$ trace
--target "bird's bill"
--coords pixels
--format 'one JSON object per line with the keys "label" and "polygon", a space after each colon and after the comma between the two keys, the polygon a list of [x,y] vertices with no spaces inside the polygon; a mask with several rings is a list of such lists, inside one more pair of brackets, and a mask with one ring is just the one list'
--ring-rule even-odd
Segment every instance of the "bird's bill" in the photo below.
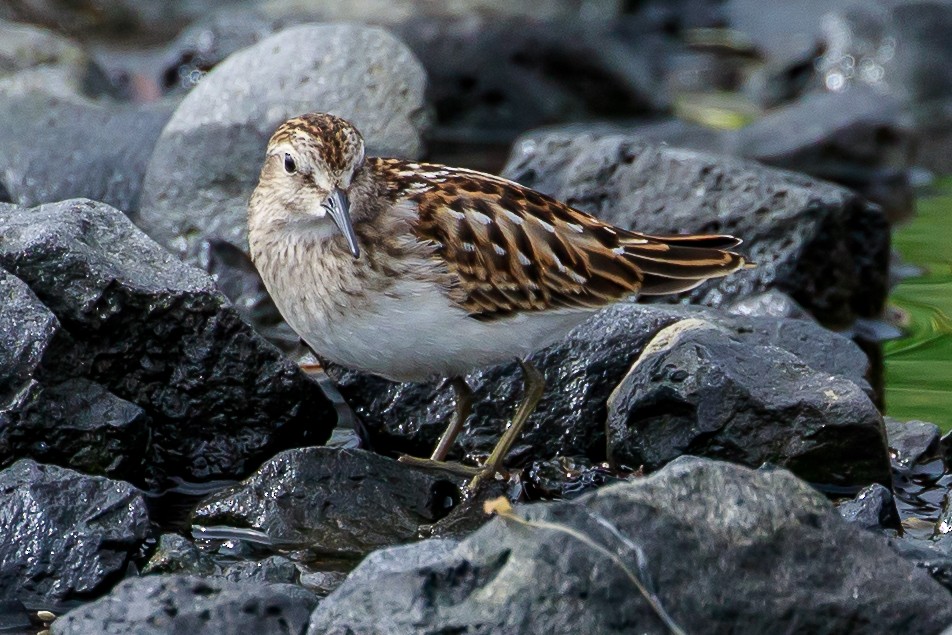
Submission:
{"label": "bird's bill", "polygon": [[337,227],[346,240],[351,253],[354,258],[359,258],[360,252],[356,235],[354,231],[349,211],[349,203],[346,192],[339,188],[335,188],[330,194],[327,200],[323,205],[335,223]]}

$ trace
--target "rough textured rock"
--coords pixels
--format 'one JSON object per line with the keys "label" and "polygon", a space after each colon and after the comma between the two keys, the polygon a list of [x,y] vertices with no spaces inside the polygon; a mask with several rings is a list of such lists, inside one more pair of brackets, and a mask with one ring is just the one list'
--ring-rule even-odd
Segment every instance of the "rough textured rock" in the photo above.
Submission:
{"label": "rough textured rock", "polygon": [[6,538],[0,542],[0,599],[17,599],[29,605],[55,606],[58,602],[88,598],[107,589],[123,575],[132,558],[137,556],[150,530],[144,495],[130,485],[100,477],[86,476],[67,469],[22,459],[0,473],[0,514]]}
{"label": "rough textured rock", "polygon": [[759,265],[676,297],[707,305],[722,305],[773,287],[786,292],[825,324],[847,325],[858,316],[874,316],[880,313],[886,296],[889,243],[888,226],[881,210],[848,191],[798,174],[776,170],[741,160],[652,145],[624,136],[573,135],[557,133],[533,137],[517,145],[503,174],[612,223],[650,233],[726,232],[745,239],[741,250]]}
{"label": "rough textured rock", "polygon": [[177,635],[183,633],[194,635],[230,633],[293,634],[302,632],[317,601],[312,593],[295,585],[283,584],[265,584],[255,581],[239,583],[180,574],[141,577],[124,581],[107,596],[78,608],[57,619],[50,630],[57,635],[117,635],[131,633],[146,635]]}
{"label": "rough textured rock", "polygon": [[246,241],[246,206],[260,171],[268,138],[283,120],[310,111],[328,111],[352,120],[365,137],[368,154],[415,156],[421,152],[421,133],[426,121],[423,98],[425,75],[418,62],[404,45],[382,29],[350,25],[302,25],[278,32],[255,45],[239,51],[214,68],[182,102],[160,135],[146,173],[139,224],[150,236],[178,254],[195,258],[202,238],[221,238],[245,249]]}
{"label": "rough textured rock", "polygon": [[27,206],[79,197],[99,200],[130,213],[137,209],[144,176],[153,147],[175,106],[174,100],[147,105],[133,105],[91,101],[82,97],[51,94],[46,90],[25,89],[16,93],[0,84],[0,119],[5,123],[0,129],[0,187],[8,193],[5,200]]}
{"label": "rough textured rock", "polygon": [[905,540],[897,538],[891,538],[889,543],[897,553],[908,560],[929,573],[933,578],[947,589],[952,592],[952,557],[946,549],[942,549],[929,542],[920,540]]}
{"label": "rough textured rock", "polygon": [[7,410],[23,402],[24,398],[33,390],[35,382],[34,378],[48,349],[59,330],[59,324],[56,318],[23,282],[0,268],[0,370],[0,408]]}
{"label": "rough textured rock", "polygon": [[[937,632],[952,620],[952,600],[944,588],[894,553],[882,538],[844,522],[820,494],[784,470],[757,472],[735,465],[691,458],[677,461],[655,475],[604,488],[569,503],[535,504],[515,510],[530,521],[556,522],[586,536],[607,551],[657,595],[660,606],[687,632],[765,633],[797,631],[819,633]],[[379,551],[367,558],[312,614],[309,634],[329,633],[494,632],[547,633],[670,633],[640,594],[623,568],[601,551],[560,530],[521,525],[498,517],[463,541],[436,540]]]}
{"label": "rough textured rock", "polygon": [[892,493],[888,488],[876,483],[865,488],[858,493],[855,498],[838,505],[837,510],[844,519],[865,529],[871,530],[900,529],[900,521]]}
{"label": "rough textured rock", "polygon": [[135,475],[141,468],[141,459],[146,449],[149,420],[141,408],[114,395],[98,384],[80,378],[43,384],[44,364],[56,358],[56,352],[68,337],[55,317],[18,278],[0,268],[0,420],[0,465],[7,465],[16,458],[29,456],[39,461],[68,466],[92,474],[103,474],[117,477]]}
{"label": "rough textured rock", "polygon": [[[696,307],[668,307],[621,303],[600,312],[574,330],[563,341],[531,356],[530,360],[545,376],[547,389],[509,457],[508,465],[518,465],[529,459],[547,459],[557,456],[585,456],[596,462],[605,460],[606,401],[648,342],[661,329],[687,317],[698,317],[715,322],[746,343],[774,345],[795,355],[818,372],[845,377],[869,391],[863,378],[867,365],[866,357],[850,340],[830,332],[810,321],[734,316]],[[332,375],[340,379],[340,391],[370,431],[374,448],[428,457],[453,410],[452,391],[447,387],[439,391],[437,384],[395,384],[370,376],[331,368]],[[469,457],[488,454],[522,395],[522,375],[517,364],[513,363],[470,373],[467,378],[475,393],[473,413],[458,442],[456,452]]]}
{"label": "rough textured rock", "polygon": [[274,555],[258,559],[238,560],[234,558],[216,557],[215,553],[202,550],[185,538],[176,534],[163,534],[159,539],[156,549],[149,561],[143,569],[144,574],[186,573],[206,577],[214,577],[237,582],[248,580],[264,583],[280,583],[297,584],[301,578],[301,573],[294,562],[282,556]]}
{"label": "rough textured rock", "polygon": [[902,422],[891,417],[885,417],[884,421],[890,450],[893,460],[903,468],[909,469],[921,461],[935,456],[939,453],[940,431],[939,427],[931,422],[915,421]]}
{"label": "rough textured rock", "polygon": [[892,482],[883,419],[870,399],[853,381],[813,369],[795,355],[778,347],[734,340],[725,330],[701,319],[687,319],[663,329],[651,340],[608,400],[609,445],[615,462],[653,471],[681,455],[696,455],[726,460],[754,467],[767,463],[784,466],[808,481],[826,485],[851,486]]}
{"label": "rough textured rock", "polygon": [[27,402],[19,405],[11,415],[11,420],[0,436],[8,438],[0,446],[0,461],[7,462],[11,457],[28,456],[39,461],[62,464],[89,474],[97,474],[133,479],[141,475],[143,457],[148,453],[151,420],[142,408],[113,394],[100,384],[81,378],[76,378],[46,386]]}
{"label": "rough textured rock", "polygon": [[283,452],[267,462],[251,477],[241,484],[214,494],[200,504],[193,514],[193,522],[202,525],[224,525],[261,530],[267,534],[275,545],[305,547],[314,552],[345,556],[360,556],[375,548],[414,540],[418,535],[420,526],[433,523],[446,515],[458,499],[456,486],[439,474],[402,465],[393,460],[360,450],[343,450],[328,448],[306,448]]}
{"label": "rough textured rock", "polygon": [[[136,229],[121,212],[100,203],[76,200],[26,209],[0,204],[0,265],[21,279],[55,316],[60,328],[51,345],[49,331],[57,327],[47,319],[40,328],[23,331],[25,350],[39,351],[24,365],[46,389],[71,379],[85,379],[93,392],[59,400],[60,406],[76,403],[93,412],[107,410],[133,434],[143,420],[118,399],[142,409],[151,422],[147,430],[149,442],[144,454],[128,458],[141,461],[142,470],[132,476],[139,482],[177,476],[191,480],[244,475],[259,462],[282,448],[323,443],[337,419],[332,406],[313,381],[254,333],[218,291],[207,275],[180,262]],[[136,436],[117,446],[132,449]],[[21,293],[26,311],[36,309]],[[114,396],[103,395],[96,383]]]}

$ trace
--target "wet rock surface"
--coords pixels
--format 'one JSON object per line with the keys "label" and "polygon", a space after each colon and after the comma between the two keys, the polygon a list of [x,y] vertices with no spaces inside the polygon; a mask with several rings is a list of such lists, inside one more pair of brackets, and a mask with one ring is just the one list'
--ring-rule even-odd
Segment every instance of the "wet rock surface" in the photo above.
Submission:
{"label": "wet rock surface", "polygon": [[317,602],[316,597],[305,589],[290,584],[264,584],[255,581],[233,582],[180,574],[144,577],[128,580],[119,585],[108,595],[57,619],[51,631],[59,635],[118,635],[132,632],[154,635],[232,633],[300,633],[307,623],[308,617]]}
{"label": "wet rock surface", "polygon": [[366,451],[329,448],[307,448],[284,452],[267,462],[252,476],[241,484],[218,493],[203,501],[194,512],[193,522],[200,525],[222,525],[260,530],[278,547],[305,547],[314,553],[358,558],[375,548],[414,540],[418,537],[421,525],[429,525],[445,517],[459,500],[459,489],[445,474],[408,467],[393,460]]}
{"label": "wet rock surface", "polygon": [[78,473],[74,471],[23,459],[0,472],[0,514],[6,539],[0,542],[0,599],[18,600],[28,606],[54,608],[63,602],[90,598],[104,592],[124,575],[128,566],[138,557],[150,530],[145,500],[141,492],[126,483]]}
{"label": "wet rock surface", "polygon": [[139,224],[151,237],[180,255],[195,258],[202,238],[220,238],[244,249],[246,244],[245,218],[248,200],[259,175],[266,145],[275,128],[287,118],[311,111],[329,111],[352,120],[364,136],[368,155],[416,157],[422,149],[421,133],[427,124],[423,100],[424,72],[408,49],[385,30],[354,25],[305,25],[289,28],[233,55],[213,69],[182,101],[158,140],[145,177]]}
{"label": "wet rock surface", "polygon": [[[690,633],[708,631],[728,614],[732,632],[757,633],[797,628],[815,632],[880,632],[884,629],[938,631],[952,620],[952,600],[938,583],[894,554],[883,539],[844,522],[822,496],[784,470],[756,472],[736,465],[684,457],[653,476],[601,489],[572,503],[540,504],[516,508],[516,514],[533,522],[555,523],[586,536],[596,547],[550,525],[535,528],[499,517],[463,541],[438,540],[380,551],[365,560],[339,589],[321,603],[311,618],[309,633],[346,632],[365,633],[427,630],[553,632],[670,632],[635,587],[629,573],[657,594],[658,603],[673,621]],[[496,597],[511,598],[503,604]]]}
{"label": "wet rock surface", "polygon": [[892,529],[899,529],[899,519],[891,489],[876,483],[861,490],[854,499],[838,505],[837,510],[844,519],[865,529],[873,530]]}
{"label": "wet rock surface", "polygon": [[[4,434],[21,436],[12,446],[3,447],[3,462],[21,456],[51,457],[87,469],[98,465],[104,472],[118,470],[140,482],[157,482],[172,476],[191,479],[242,475],[281,448],[325,441],[337,417],[315,383],[245,325],[205,274],[178,261],[135,228],[119,211],[100,203],[78,200],[26,209],[0,205],[0,265],[30,287],[30,294],[17,285],[17,302],[2,310],[33,314],[35,327],[25,326],[20,371],[15,365],[11,385],[24,386],[29,393],[5,413],[21,421]],[[106,447],[83,448],[91,440]],[[116,457],[103,455],[107,449],[120,453]]]}
{"label": "wet rock surface", "polygon": [[[816,467],[827,465],[828,484],[843,466],[851,464],[853,441],[878,468],[866,474],[874,481],[888,479],[886,449],[879,427],[882,423],[867,395],[871,390],[865,379],[867,358],[852,342],[806,320],[735,316],[696,307],[664,307],[622,303],[606,309],[576,328],[565,340],[528,358],[544,375],[549,387],[507,460],[512,467],[529,460],[578,455],[597,462],[606,460],[607,401],[651,340],[662,329],[689,317],[709,320],[726,330],[719,338],[740,341],[736,345],[755,358],[761,345],[776,347],[771,359],[778,364],[805,365],[803,375],[831,377],[863,414],[855,417],[841,410],[841,423],[855,420],[856,426],[843,426],[836,433],[843,436],[841,449],[849,455],[829,464],[826,457]],[[428,456],[452,413],[452,391],[434,384],[394,384],[375,377],[352,372],[339,373],[339,389],[369,429],[374,446],[420,456]],[[491,450],[522,393],[522,376],[517,363],[471,373],[467,378],[475,393],[473,413],[457,443],[458,452],[467,459],[486,455]],[[761,422],[780,447],[787,443],[791,423],[780,409]],[[795,393],[800,376],[777,379],[780,393]],[[706,412],[697,412],[688,427],[710,425]],[[821,409],[814,418],[818,426],[834,425],[825,419]],[[669,443],[678,443],[681,425],[670,431]],[[788,460],[796,451],[788,446]]]}
{"label": "wet rock surface", "polygon": [[734,341],[725,330],[701,319],[687,319],[665,328],[654,336],[609,398],[607,420],[612,458],[616,463],[641,466],[650,472],[683,454],[722,459],[754,467],[766,462],[786,467],[809,482],[840,486],[855,486],[874,482],[890,484],[891,477],[882,418],[869,397],[853,381],[813,369],[794,354],[774,346]]}
{"label": "wet rock surface", "polygon": [[518,143],[503,174],[616,225],[649,233],[720,232],[744,237],[743,251],[758,266],[700,287],[679,297],[692,302],[718,306],[773,287],[786,292],[823,323],[847,325],[860,316],[875,316],[882,310],[887,288],[889,230],[882,212],[849,191],[790,172],[776,171],[750,162],[653,145],[619,135],[600,137],[554,133]]}
{"label": "wet rock surface", "polygon": [[[233,582],[252,581],[264,583],[278,583],[295,584],[301,582],[301,572],[295,563],[285,557],[275,555],[254,559],[252,554],[226,554],[200,549],[196,544],[177,534],[163,534],[159,539],[156,548],[149,561],[143,569],[143,573],[148,575],[181,573],[205,577],[219,578]],[[242,556],[249,556],[245,560]]]}

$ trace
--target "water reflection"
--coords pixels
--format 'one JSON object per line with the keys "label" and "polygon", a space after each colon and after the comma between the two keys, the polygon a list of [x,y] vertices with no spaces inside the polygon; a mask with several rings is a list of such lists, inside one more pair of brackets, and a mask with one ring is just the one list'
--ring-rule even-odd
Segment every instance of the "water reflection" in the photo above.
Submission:
{"label": "water reflection", "polygon": [[907,225],[898,229],[894,235],[894,246],[906,261],[924,268],[923,275],[902,281],[894,290],[890,298],[891,304],[901,311],[903,327],[909,336],[885,344],[886,381],[886,408],[890,415],[903,420],[920,419],[934,422],[945,431],[952,430],[952,248],[952,177],[939,181],[936,191],[920,200],[918,216]]}

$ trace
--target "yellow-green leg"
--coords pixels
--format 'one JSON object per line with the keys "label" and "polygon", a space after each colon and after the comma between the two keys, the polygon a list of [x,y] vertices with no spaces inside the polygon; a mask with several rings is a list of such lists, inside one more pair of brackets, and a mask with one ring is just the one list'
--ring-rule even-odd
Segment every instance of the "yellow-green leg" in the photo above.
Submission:
{"label": "yellow-green leg", "polygon": [[521,431],[526,421],[535,409],[544,391],[544,378],[538,370],[526,361],[519,360],[524,375],[524,396],[509,426],[504,432],[488,458],[485,464],[473,478],[467,486],[470,492],[475,492],[484,479],[493,477],[502,467],[502,463]]}
{"label": "yellow-green leg", "polygon": [[480,469],[456,463],[445,462],[445,458],[453,444],[462,430],[463,426],[471,411],[473,399],[472,391],[463,377],[455,377],[450,382],[455,396],[455,411],[453,417],[448,425],[429,459],[406,456],[400,456],[399,461],[408,464],[426,468],[447,470],[454,473],[469,476],[475,475]]}

